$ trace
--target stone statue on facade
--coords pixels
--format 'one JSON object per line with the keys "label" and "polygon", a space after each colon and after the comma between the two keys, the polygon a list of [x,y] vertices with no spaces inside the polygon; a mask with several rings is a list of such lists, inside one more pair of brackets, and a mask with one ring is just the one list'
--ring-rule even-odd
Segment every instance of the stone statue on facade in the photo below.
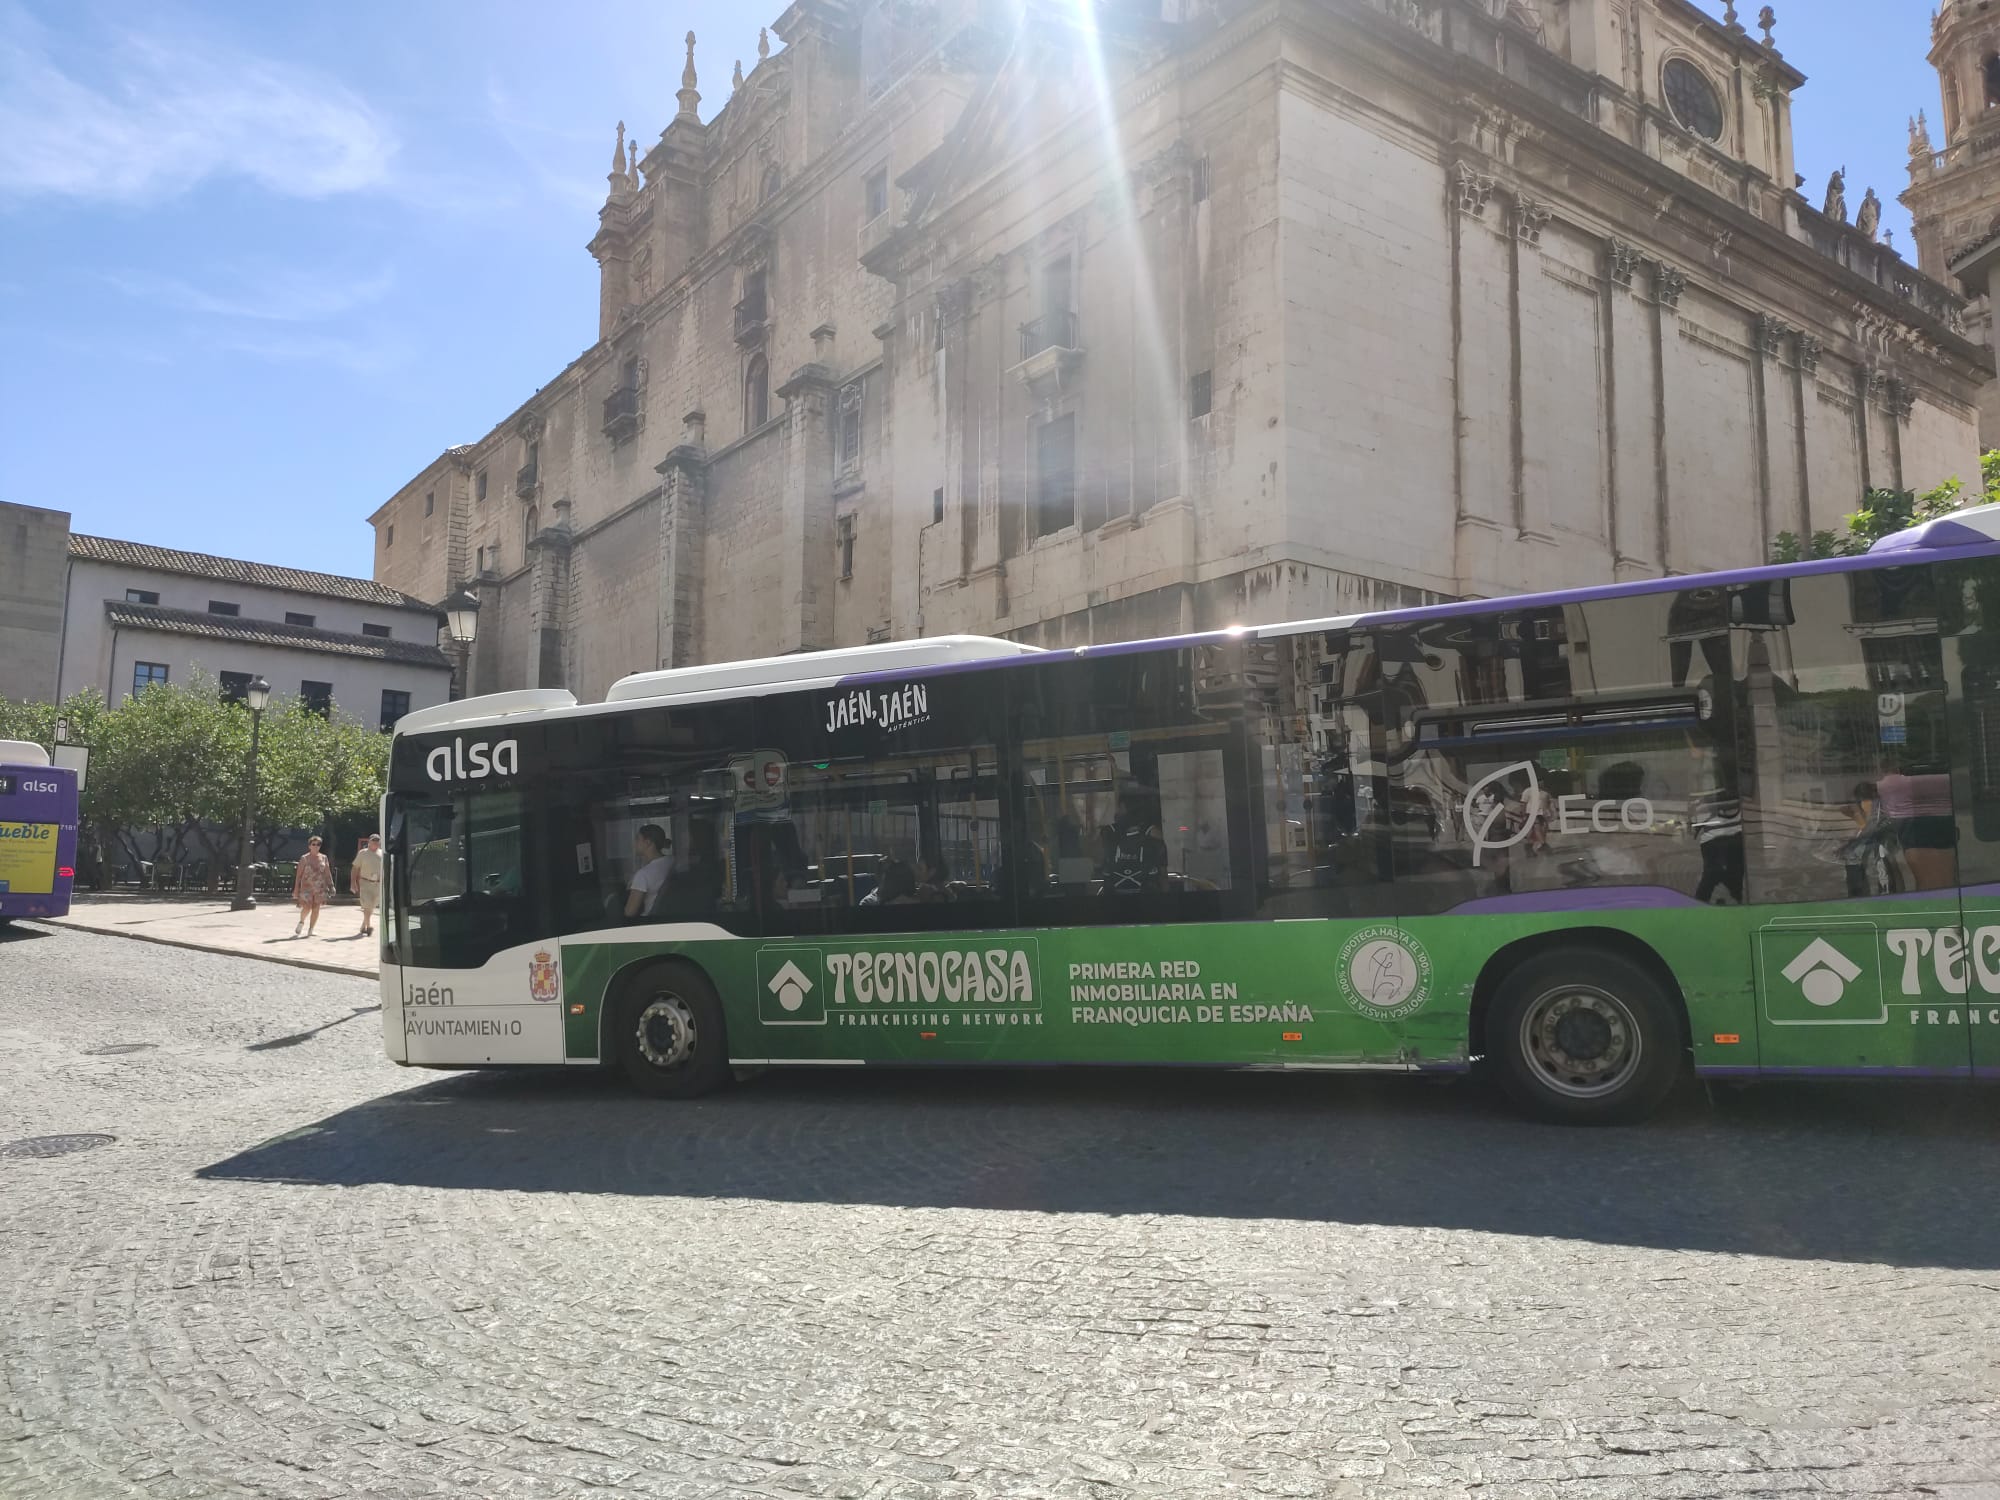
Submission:
{"label": "stone statue on facade", "polygon": [[1843,224],[1849,222],[1845,196],[1844,166],[1832,174],[1828,182],[1823,210],[1826,217]]}
{"label": "stone statue on facade", "polygon": [[1872,242],[1876,239],[1881,216],[1881,203],[1874,190],[1871,186],[1867,191],[1857,213],[1855,222],[1856,228]]}

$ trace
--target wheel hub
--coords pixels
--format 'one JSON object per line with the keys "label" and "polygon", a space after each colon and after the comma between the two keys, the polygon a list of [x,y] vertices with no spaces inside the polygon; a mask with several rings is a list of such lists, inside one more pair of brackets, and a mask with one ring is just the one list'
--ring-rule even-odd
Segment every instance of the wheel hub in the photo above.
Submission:
{"label": "wheel hub", "polygon": [[1584,1061],[1596,1061],[1602,1059],[1612,1046],[1614,1039],[1613,1027],[1595,1010],[1576,1008],[1564,1013],[1555,1023],[1554,1032],[1556,1046],[1571,1058]]}
{"label": "wheel hub", "polygon": [[1629,1079],[1638,1066],[1642,1047],[1640,1027],[1623,999],[1604,991],[1571,985],[1542,995],[1527,1009],[1522,1021],[1523,1052],[1547,1086],[1571,1097],[1595,1097],[1614,1091]]}
{"label": "wheel hub", "polygon": [[676,996],[661,995],[654,998],[640,1013],[637,1023],[637,1048],[648,1063],[657,1068],[670,1069],[684,1064],[695,1051],[696,1025],[692,1009],[686,1001]]}

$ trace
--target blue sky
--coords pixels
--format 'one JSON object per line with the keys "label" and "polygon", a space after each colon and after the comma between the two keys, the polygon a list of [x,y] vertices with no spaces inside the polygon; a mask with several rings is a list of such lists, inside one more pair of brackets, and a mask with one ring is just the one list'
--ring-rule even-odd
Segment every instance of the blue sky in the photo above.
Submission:
{"label": "blue sky", "polygon": [[[726,99],[731,63],[754,58],[758,13],[716,1],[608,0],[561,8],[524,0],[345,0],[315,4],[102,4],[87,0],[0,1],[0,498],[70,510],[76,530],[365,576],[372,557],[367,515],[443,447],[479,436],[594,339],[596,271],[585,251],[602,198],[615,121],[624,118],[645,150],[674,111],[686,30],[696,30],[705,116]],[[1777,44],[1812,79],[1796,101],[1797,161],[1816,203],[1831,168],[1847,166],[1851,205],[1874,183],[1902,246],[1907,115],[1938,109],[1927,49],[1929,7],[1914,0],[1794,0],[1779,6]]]}

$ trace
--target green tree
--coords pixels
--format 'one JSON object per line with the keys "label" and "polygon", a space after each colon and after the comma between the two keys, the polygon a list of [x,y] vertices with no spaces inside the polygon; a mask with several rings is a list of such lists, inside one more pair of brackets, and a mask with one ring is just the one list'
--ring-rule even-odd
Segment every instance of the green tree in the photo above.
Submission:
{"label": "green tree", "polygon": [[[1804,538],[1790,531],[1779,533],[1771,545],[1771,562],[1791,562],[1814,558],[1857,555],[1866,552],[1874,541],[1903,529],[1950,513],[1967,505],[1962,481],[1955,476],[1922,493],[1874,487],[1865,492],[1861,508],[1845,517],[1845,532],[1819,530]],[[2000,450],[1988,450],[1981,458],[1982,492],[1978,503],[2000,502]]]}
{"label": "green tree", "polygon": [[[194,848],[206,855],[211,887],[234,865],[247,784],[251,717],[246,708],[222,700],[214,684],[198,674],[186,683],[153,685],[114,708],[93,693],[76,694],[59,709],[71,718],[71,740],[91,747],[80,812],[87,849],[116,847],[134,867],[142,863],[143,835],[154,834],[157,870],[177,864]],[[373,811],[383,793],[390,737],[348,717],[318,715],[292,698],[277,700],[263,718],[259,744],[256,838],[267,852],[281,833],[300,828],[323,829],[331,819]],[[0,736],[51,745],[56,705],[0,703]]]}
{"label": "green tree", "polygon": [[332,819],[377,807],[385,784],[389,736],[339,713],[323,716],[306,708],[298,698],[283,699],[265,716],[259,760],[259,839],[268,842],[284,830],[303,828],[323,829]]}

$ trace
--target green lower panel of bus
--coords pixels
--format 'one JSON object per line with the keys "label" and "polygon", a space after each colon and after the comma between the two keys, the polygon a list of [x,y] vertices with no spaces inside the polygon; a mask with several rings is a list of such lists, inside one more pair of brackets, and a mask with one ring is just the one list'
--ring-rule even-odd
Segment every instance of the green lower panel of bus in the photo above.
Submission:
{"label": "green lower panel of bus", "polygon": [[2000,1056],[1983,1038],[2000,1039],[2000,927],[1967,926],[1954,891],[1941,897],[1780,908],[1687,908],[1428,917],[1395,921],[1306,921],[805,939],[663,941],[640,932],[594,934],[561,944],[565,1055],[575,1061],[598,1057],[605,995],[617,975],[651,956],[683,956],[706,971],[723,1001],[731,1058],[740,1062],[1061,1062],[1452,1067],[1467,1061],[1469,1012],[1483,973],[1491,984],[1525,940],[1637,942],[1666,965],[1685,1001],[1695,1062],[1706,1072],[1893,1073],[1964,1076]]}

